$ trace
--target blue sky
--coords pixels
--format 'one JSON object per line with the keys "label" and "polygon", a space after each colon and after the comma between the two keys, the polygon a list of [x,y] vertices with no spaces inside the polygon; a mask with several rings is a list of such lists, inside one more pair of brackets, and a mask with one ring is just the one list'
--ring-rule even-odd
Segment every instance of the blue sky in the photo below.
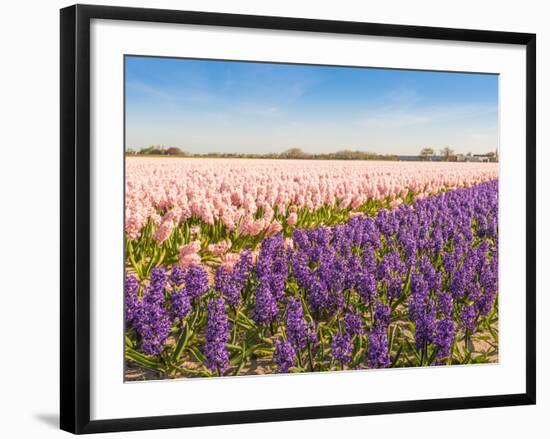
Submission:
{"label": "blue sky", "polygon": [[496,150],[498,143],[498,76],[492,75],[338,67],[140,57],[126,57],[126,147],[136,149],[153,144],[179,147],[191,153],[220,152],[236,152],[255,153],[280,152],[295,146],[309,152],[333,152],[344,148],[390,154],[417,154],[422,147],[431,147],[438,150],[446,145],[461,153],[482,153]]}

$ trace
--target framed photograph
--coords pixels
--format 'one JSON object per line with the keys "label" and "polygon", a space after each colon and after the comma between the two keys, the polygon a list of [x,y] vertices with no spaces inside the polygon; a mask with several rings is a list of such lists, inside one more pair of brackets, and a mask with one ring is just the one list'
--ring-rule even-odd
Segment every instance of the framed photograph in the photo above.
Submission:
{"label": "framed photograph", "polygon": [[535,404],[535,34],[180,11],[76,5],[61,10],[61,428],[74,433],[87,433]]}

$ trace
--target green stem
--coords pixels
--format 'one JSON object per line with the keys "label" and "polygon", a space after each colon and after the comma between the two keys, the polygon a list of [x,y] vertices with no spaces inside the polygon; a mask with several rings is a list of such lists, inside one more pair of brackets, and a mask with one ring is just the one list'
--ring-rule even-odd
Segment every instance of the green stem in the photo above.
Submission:
{"label": "green stem", "polygon": [[314,371],[313,360],[311,348],[311,345],[308,341],[307,346],[308,354],[310,366],[310,371],[312,372]]}
{"label": "green stem", "polygon": [[232,333],[231,343],[234,344],[236,343],[237,324],[238,307],[238,306],[233,308],[234,312],[235,319],[233,324]]}

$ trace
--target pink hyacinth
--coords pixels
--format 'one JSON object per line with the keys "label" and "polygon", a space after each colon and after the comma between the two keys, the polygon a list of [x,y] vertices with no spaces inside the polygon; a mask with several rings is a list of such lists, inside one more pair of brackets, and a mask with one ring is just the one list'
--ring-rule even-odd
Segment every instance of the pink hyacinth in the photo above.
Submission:
{"label": "pink hyacinth", "polygon": [[265,221],[262,218],[257,220],[248,222],[242,231],[243,235],[256,236],[264,229],[265,225]]}
{"label": "pink hyacinth", "polygon": [[217,243],[208,245],[208,251],[214,255],[215,256],[220,256],[226,253],[230,249],[232,244],[231,240],[227,239]]}
{"label": "pink hyacinth", "polygon": [[159,244],[163,243],[171,234],[173,230],[174,226],[173,220],[169,219],[165,219],[160,225],[155,232],[153,236],[153,239]]}
{"label": "pink hyacinth", "polygon": [[403,202],[400,198],[398,198],[391,201],[390,204],[391,209],[395,209],[400,206]]}
{"label": "pink hyacinth", "polygon": [[179,254],[180,258],[182,258],[188,255],[197,253],[201,250],[201,245],[200,241],[196,240],[188,244],[184,245],[179,248]]}
{"label": "pink hyacinth", "polygon": [[276,234],[282,230],[282,227],[280,223],[276,220],[269,225],[266,231],[266,235],[268,236],[272,236]]}
{"label": "pink hyacinth", "polygon": [[196,253],[192,253],[186,255],[182,257],[180,257],[179,262],[180,267],[185,269],[191,266],[200,266],[202,261],[200,256]]}
{"label": "pink hyacinth", "polygon": [[293,212],[287,217],[286,222],[287,224],[292,226],[297,224],[298,218],[297,213]]}
{"label": "pink hyacinth", "polygon": [[234,266],[240,259],[240,255],[237,253],[227,253],[222,257],[222,261],[221,266],[223,266],[226,270],[231,272],[233,270]]}
{"label": "pink hyacinth", "polygon": [[141,222],[137,216],[127,216],[126,219],[125,226],[125,230],[126,234],[129,239],[136,239],[139,237],[141,228],[142,226]]}

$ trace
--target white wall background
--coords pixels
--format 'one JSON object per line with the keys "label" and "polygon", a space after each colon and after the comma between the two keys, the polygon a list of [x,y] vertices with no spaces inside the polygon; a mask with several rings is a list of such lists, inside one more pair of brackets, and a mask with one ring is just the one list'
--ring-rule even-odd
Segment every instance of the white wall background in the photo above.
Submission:
{"label": "white wall background", "polygon": [[[0,114],[0,194],[1,198],[0,235],[0,434],[5,437],[60,437],[66,434],[58,430],[58,382],[59,194],[59,116],[59,9],[71,2],[30,0],[3,4],[1,17]],[[250,0],[220,0],[94,1],[88,3],[272,15],[512,31],[537,33],[538,116],[538,287],[538,406],[292,422],[149,432],[125,433],[123,436],[165,438],[188,436],[199,438],[236,437],[254,437],[271,438],[309,436],[332,438],[344,435],[362,437],[401,437],[413,438],[443,436],[449,439],[468,436],[501,438],[526,435],[542,438],[549,427],[544,416],[550,411],[550,380],[545,379],[544,369],[548,364],[548,350],[543,348],[550,336],[550,327],[544,318],[544,292],[550,283],[543,278],[550,259],[544,252],[550,241],[544,226],[550,214],[549,207],[542,202],[550,191],[550,177],[543,175],[546,165],[550,165],[550,155],[542,149],[550,136],[544,122],[550,118],[550,89],[546,81],[550,76],[550,29],[548,25],[549,12],[542,1],[530,0],[515,2],[464,0],[457,2],[395,0],[391,2],[269,0],[262,2]]]}

